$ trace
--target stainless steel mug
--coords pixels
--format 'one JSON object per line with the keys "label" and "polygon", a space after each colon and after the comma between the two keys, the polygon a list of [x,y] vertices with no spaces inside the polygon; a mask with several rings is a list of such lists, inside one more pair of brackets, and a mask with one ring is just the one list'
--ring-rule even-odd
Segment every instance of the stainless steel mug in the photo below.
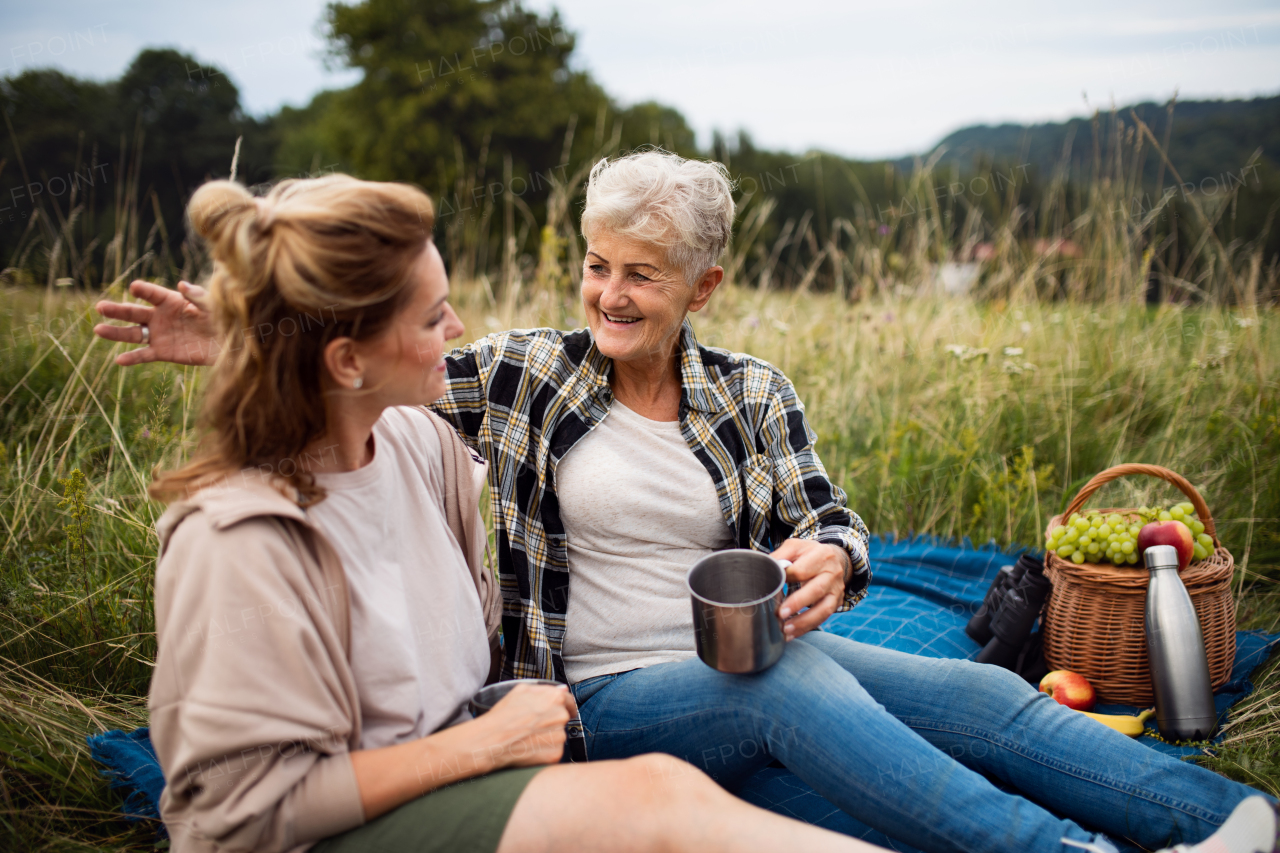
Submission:
{"label": "stainless steel mug", "polygon": [[[483,687],[469,700],[468,707],[473,717],[478,717],[490,710],[516,686],[522,684],[535,684],[556,687],[562,686],[559,682],[543,679],[514,679],[498,682]],[[587,757],[584,731],[580,717],[575,716],[565,725],[566,741],[562,762],[586,762]]]}
{"label": "stainless steel mug", "polygon": [[686,580],[691,595],[697,655],[708,665],[724,673],[745,674],[760,672],[777,662],[785,649],[785,640],[777,611],[785,595],[787,561],[779,561],[763,553],[744,549],[731,549],[713,553],[700,560],[689,570]]}
{"label": "stainless steel mug", "polygon": [[522,684],[536,684],[557,687],[562,686],[559,682],[543,679],[515,679],[493,683],[482,688],[469,700],[468,707],[474,717],[480,716],[490,710],[516,686]]}
{"label": "stainless steel mug", "polygon": [[1145,631],[1160,735],[1173,740],[1199,740],[1211,737],[1216,729],[1217,718],[1205,648],[1197,614],[1178,573],[1178,557],[1173,546],[1158,545],[1149,547],[1144,551],[1144,560],[1150,574],[1145,610]]}

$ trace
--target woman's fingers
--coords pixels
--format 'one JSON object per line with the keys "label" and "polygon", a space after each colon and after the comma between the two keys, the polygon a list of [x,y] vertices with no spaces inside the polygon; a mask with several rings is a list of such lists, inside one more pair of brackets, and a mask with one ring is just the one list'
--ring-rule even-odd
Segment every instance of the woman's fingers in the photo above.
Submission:
{"label": "woman's fingers", "polygon": [[778,612],[779,617],[785,622],[791,619],[803,609],[807,607],[812,608],[833,592],[833,582],[829,573],[821,572],[803,582],[800,589],[785,598]]}
{"label": "woman's fingers", "polygon": [[810,540],[788,539],[773,553],[773,557],[793,560],[787,571],[788,582],[801,582],[801,588],[787,597],[779,608],[778,615],[784,624],[784,633],[787,639],[793,639],[820,625],[838,606],[843,590],[843,561],[839,549],[835,546]]}
{"label": "woman's fingers", "polygon": [[530,687],[543,694],[538,698],[545,703],[545,713],[549,715],[548,720],[549,725],[563,725],[576,714],[576,707],[571,694],[566,686],[553,687],[541,685],[535,685]]}
{"label": "woman's fingers", "polygon": [[827,594],[815,604],[805,611],[787,621],[784,626],[784,634],[788,640],[798,637],[818,627],[834,612],[839,603],[840,596],[836,594]]}
{"label": "woman's fingers", "polygon": [[[154,308],[133,304],[104,301],[98,303],[95,307],[99,314],[109,319],[125,321],[136,325],[119,326],[104,323],[95,325],[93,329],[94,334],[106,340],[136,345],[143,344],[141,325],[151,322]],[[141,347],[117,355],[115,361],[117,365],[126,367],[158,360],[156,352],[151,347]]]}
{"label": "woman's fingers", "polygon": [[779,614],[784,620],[802,608],[812,606],[824,595],[828,593],[834,566],[820,554],[810,551],[794,557],[792,565],[786,569],[787,583],[801,583],[800,589],[788,596],[779,609]]}
{"label": "woman's fingers", "polygon": [[512,689],[492,710],[496,711],[500,708],[509,709],[514,713],[524,712],[532,718],[528,721],[530,726],[561,726],[577,713],[572,695],[566,686],[553,687],[545,685],[537,685],[521,684]]}
{"label": "woman's fingers", "polygon": [[[101,324],[95,327],[95,333],[108,340],[134,344],[146,344],[141,349],[119,355],[116,360],[117,364],[126,366],[156,361],[163,361],[187,365],[207,365],[215,362],[220,348],[211,314],[198,302],[206,296],[204,289],[186,282],[180,282],[180,292],[137,279],[130,286],[130,295],[153,305],[104,301],[97,304],[97,311],[106,318],[136,325],[122,328]],[[144,343],[139,325],[145,325],[150,333]]]}
{"label": "woman's fingers", "polygon": [[562,699],[565,707],[571,719],[578,715],[578,711],[575,698],[567,686],[562,687]]}
{"label": "woman's fingers", "polygon": [[130,285],[130,293],[136,298],[143,299],[157,306],[176,294],[172,290],[143,280],[135,280]]}
{"label": "woman's fingers", "polygon": [[96,324],[93,330],[95,335],[107,340],[133,344],[141,344],[143,339],[140,325],[120,326],[105,324]]}
{"label": "woman's fingers", "polygon": [[[107,301],[101,301],[96,304],[95,308],[100,315],[109,319],[138,324],[149,323],[155,311],[153,307],[129,303],[122,303]],[[114,340],[125,340],[121,338],[108,338]],[[108,328],[103,325],[96,328]]]}
{"label": "woman's fingers", "polygon": [[811,540],[788,538],[771,554],[774,558],[791,561],[793,564],[801,559],[811,546],[817,544]]}
{"label": "woman's fingers", "polygon": [[189,300],[196,303],[202,303],[208,294],[207,290],[201,286],[184,281],[179,281],[178,286],[179,291]]}
{"label": "woman's fingers", "polygon": [[556,762],[561,757],[566,736],[565,725],[576,712],[571,696],[566,700],[567,688],[536,685],[518,685],[489,712],[489,716],[502,714],[502,725],[510,732],[501,751],[503,765],[529,766]]}
{"label": "woman's fingers", "polygon": [[115,357],[115,364],[123,367],[127,367],[162,360],[153,348],[149,347],[140,347],[138,348],[121,353]]}
{"label": "woman's fingers", "polygon": [[813,606],[830,592],[829,586],[823,578],[814,578],[802,584],[798,590],[785,598],[779,609],[779,616],[785,621],[805,608]]}

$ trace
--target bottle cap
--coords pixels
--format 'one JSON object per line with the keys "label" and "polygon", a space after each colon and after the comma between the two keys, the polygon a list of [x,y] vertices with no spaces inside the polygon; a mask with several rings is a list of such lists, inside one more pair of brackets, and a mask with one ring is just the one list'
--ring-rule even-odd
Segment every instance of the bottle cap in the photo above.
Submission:
{"label": "bottle cap", "polygon": [[1176,549],[1172,546],[1166,545],[1153,545],[1145,549],[1143,556],[1146,567],[1150,570],[1169,568],[1177,569],[1179,565]]}

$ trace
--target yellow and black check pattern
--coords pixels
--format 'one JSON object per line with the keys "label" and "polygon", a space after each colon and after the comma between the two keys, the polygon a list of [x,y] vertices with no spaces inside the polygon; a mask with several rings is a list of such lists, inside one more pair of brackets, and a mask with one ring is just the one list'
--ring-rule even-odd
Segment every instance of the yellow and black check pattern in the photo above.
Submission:
{"label": "yellow and black check pattern", "polygon": [[[554,486],[556,465],[609,411],[611,361],[597,350],[589,330],[532,329],[495,333],[451,353],[447,359],[448,391],[434,406],[490,462],[490,488],[496,531],[499,576],[504,598],[503,632],[506,655],[503,676],[566,679],[561,656],[569,589],[566,538]],[[682,383],[681,426],[686,442],[713,478],[724,518],[741,547],[770,552],[786,538],[811,538],[845,548],[854,568],[840,610],[848,610],[865,595],[870,576],[867,555],[868,531],[860,518],[846,507],[846,493],[831,482],[813,446],[815,438],[790,380],[772,365],[753,357],[699,345],[687,320],[680,341]]]}

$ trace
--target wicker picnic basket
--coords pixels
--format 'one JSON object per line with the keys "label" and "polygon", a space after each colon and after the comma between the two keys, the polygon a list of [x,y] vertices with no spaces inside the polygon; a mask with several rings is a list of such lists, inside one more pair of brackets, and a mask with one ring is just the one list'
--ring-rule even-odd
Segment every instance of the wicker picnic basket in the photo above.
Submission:
{"label": "wicker picnic basket", "polygon": [[[1046,553],[1045,571],[1053,586],[1043,614],[1044,655],[1049,668],[1080,672],[1093,684],[1101,701],[1148,706],[1154,701],[1144,630],[1148,570],[1142,565],[1076,564],[1051,551]],[[1215,551],[1205,559],[1193,562],[1180,575],[1198,615],[1207,654],[1212,685],[1216,689],[1228,680],[1235,655],[1235,614],[1231,586],[1234,564],[1232,556],[1219,542],[1211,514],[1201,495],[1185,478],[1161,466],[1126,463],[1098,473],[1080,491],[1063,513],[1049,521],[1049,531],[1080,510],[1091,495],[1104,484],[1131,473],[1163,478],[1185,493],[1215,544]],[[1099,509],[1104,514],[1118,513],[1130,519],[1137,518],[1133,509]]]}

